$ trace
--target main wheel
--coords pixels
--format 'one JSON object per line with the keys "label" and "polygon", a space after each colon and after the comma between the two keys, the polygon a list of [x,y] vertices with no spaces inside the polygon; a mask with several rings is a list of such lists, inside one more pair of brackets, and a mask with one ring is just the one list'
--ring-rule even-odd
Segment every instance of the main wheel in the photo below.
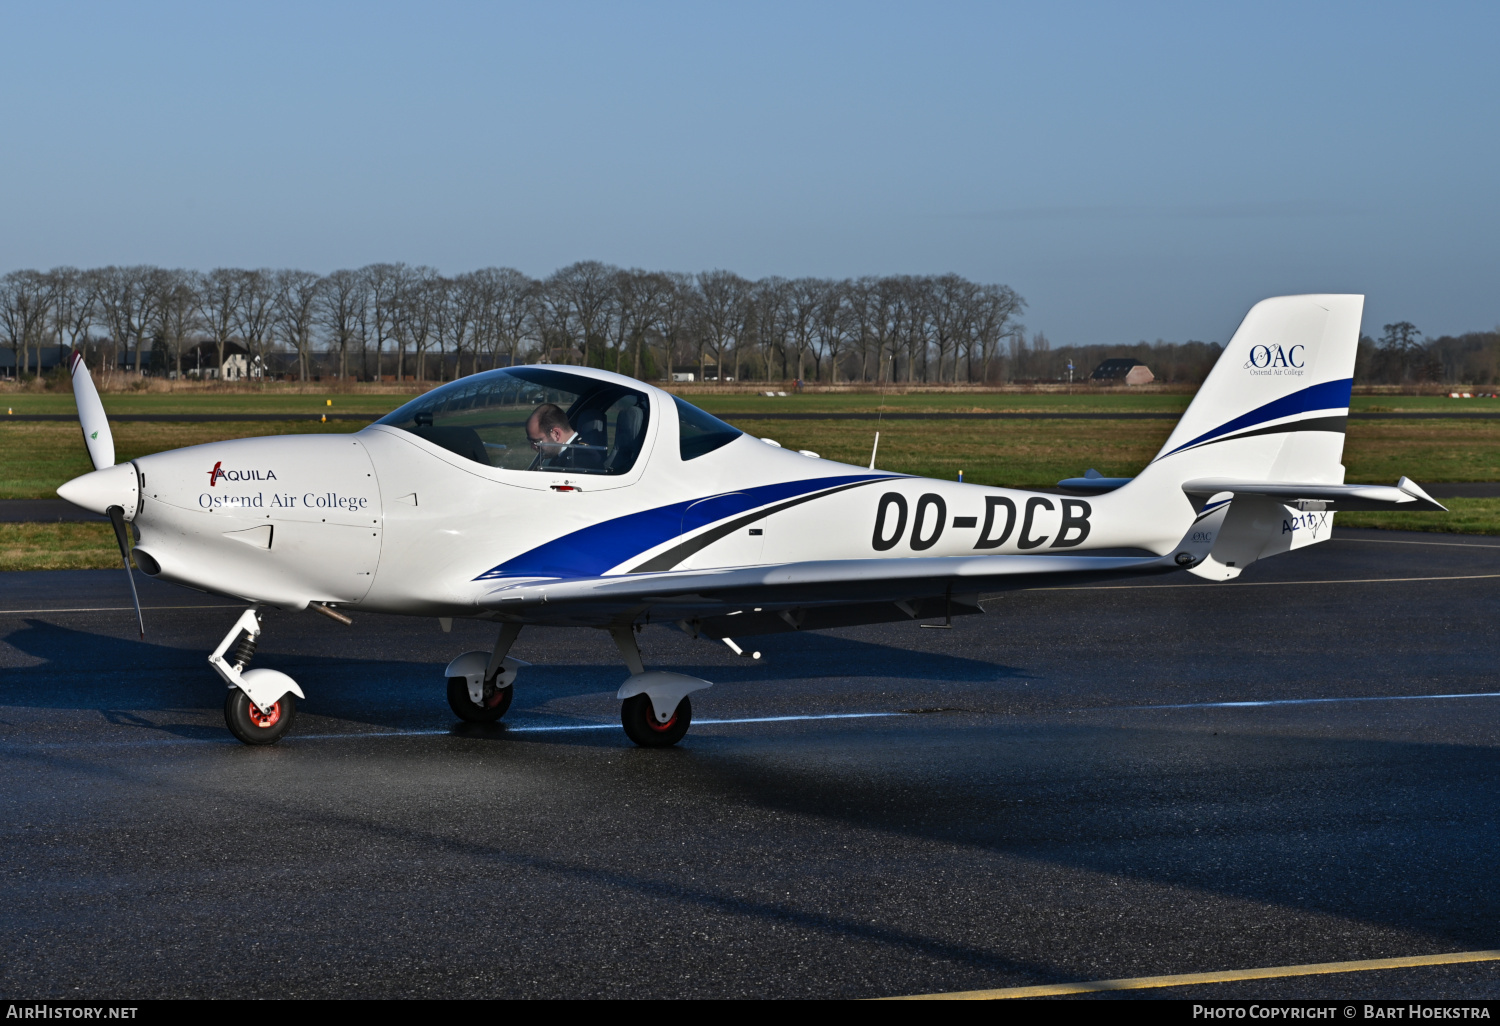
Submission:
{"label": "main wheel", "polygon": [[628,737],[639,746],[655,748],[669,747],[678,743],[685,735],[690,725],[692,713],[690,699],[686,695],[681,699],[672,716],[665,724],[658,721],[649,696],[643,693],[626,699],[622,702],[621,711],[622,725]]}
{"label": "main wheel", "polygon": [[290,730],[295,718],[295,697],[290,693],[285,694],[266,712],[261,712],[239,687],[229,688],[224,708],[225,720],[229,730],[241,742],[251,745],[269,745],[279,740]]}
{"label": "main wheel", "polygon": [[447,695],[450,706],[456,715],[467,722],[482,723],[494,722],[504,716],[512,701],[514,686],[496,688],[492,683],[486,684],[484,698],[481,704],[474,703],[469,694],[467,677],[455,676],[448,679]]}

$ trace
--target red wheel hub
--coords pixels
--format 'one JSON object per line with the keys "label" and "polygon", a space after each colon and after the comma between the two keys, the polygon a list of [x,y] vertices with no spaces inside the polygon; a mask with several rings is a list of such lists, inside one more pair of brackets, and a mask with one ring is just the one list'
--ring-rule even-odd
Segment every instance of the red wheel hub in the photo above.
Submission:
{"label": "red wheel hub", "polygon": [[266,729],[271,727],[279,721],[281,714],[280,701],[271,706],[268,712],[263,713],[253,702],[249,703],[248,715],[252,724],[258,728]]}
{"label": "red wheel hub", "polygon": [[664,733],[672,728],[676,721],[677,715],[675,709],[672,716],[664,723],[659,722],[655,713],[653,706],[648,706],[646,721],[649,728],[655,731]]}

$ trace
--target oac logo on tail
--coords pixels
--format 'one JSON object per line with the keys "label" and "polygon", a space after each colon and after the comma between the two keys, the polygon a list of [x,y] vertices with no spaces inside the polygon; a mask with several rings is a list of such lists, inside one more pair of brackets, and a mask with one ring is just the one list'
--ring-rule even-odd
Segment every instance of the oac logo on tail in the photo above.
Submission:
{"label": "oac logo on tail", "polygon": [[1270,345],[1258,344],[1250,349],[1249,358],[1243,366],[1254,376],[1275,374],[1282,375],[1301,376],[1305,367],[1305,345],[1297,344],[1285,349],[1280,345]]}

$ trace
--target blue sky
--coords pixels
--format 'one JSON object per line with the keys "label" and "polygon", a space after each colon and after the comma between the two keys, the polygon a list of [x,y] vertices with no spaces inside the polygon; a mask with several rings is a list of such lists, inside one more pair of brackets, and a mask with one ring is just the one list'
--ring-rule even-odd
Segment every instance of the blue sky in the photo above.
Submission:
{"label": "blue sky", "polygon": [[1464,4],[776,4],[169,4],[0,5],[0,268],[142,262],[174,266],[299,266],[318,271],[396,259],[453,272],[495,263],[541,275],[577,259],[690,271],[724,266],[749,276],[955,272],[1012,286],[1029,301],[1025,322],[1057,344],[1191,338],[1225,340],[1251,302],[1281,292],[1367,292],[1365,331],[1405,318],[1432,335],[1500,324],[1500,62],[1500,5]]}

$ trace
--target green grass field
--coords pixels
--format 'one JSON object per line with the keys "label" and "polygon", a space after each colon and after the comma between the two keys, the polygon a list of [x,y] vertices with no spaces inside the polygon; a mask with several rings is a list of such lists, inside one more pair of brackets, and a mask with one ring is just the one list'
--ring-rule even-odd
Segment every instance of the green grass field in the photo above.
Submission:
{"label": "green grass field", "polygon": [[[1071,394],[915,394],[897,395],[861,394],[810,394],[773,397],[750,395],[684,395],[690,402],[718,415],[749,412],[768,413],[782,409],[796,413],[876,411],[901,412],[1148,412],[1181,414],[1193,399],[1190,394],[1120,392],[1090,391]],[[1453,400],[1443,396],[1354,396],[1350,410],[1361,413],[1479,412],[1500,414],[1500,400]]]}
{"label": "green grass field", "polygon": [[[32,498],[55,497],[55,489],[63,482],[92,470],[78,426],[63,422],[0,422],[0,498]],[[225,439],[280,434],[353,431],[365,425],[343,422],[228,422],[161,423],[122,420],[111,424],[118,463],[165,450]]]}
{"label": "green grass field", "polygon": [[[162,414],[232,414],[253,413],[276,414],[305,414],[312,419],[322,415],[336,416],[340,413],[384,414],[413,397],[409,395],[373,394],[306,395],[274,393],[183,393],[106,394],[101,397],[107,413],[115,417],[143,413]],[[76,408],[70,393],[0,393],[0,414],[76,414]]]}
{"label": "green grass field", "polygon": [[[1181,413],[1193,398],[1189,394],[1083,390],[1073,394],[1038,393],[790,394],[784,397],[739,394],[683,393],[686,399],[714,414],[794,412],[1075,412],[1142,412]],[[107,412],[118,417],[144,413],[162,414],[263,413],[320,415],[385,414],[413,396],[396,392],[300,393],[270,389],[264,392],[214,392],[208,391],[108,393],[102,397]],[[1354,396],[1351,408],[1356,412],[1500,412],[1500,400],[1454,400],[1441,396]],[[75,408],[70,392],[0,392],[0,410],[21,414],[74,414]]]}
{"label": "green grass field", "polygon": [[25,570],[89,569],[119,568],[121,560],[111,526],[105,522],[87,523],[52,523],[30,524],[0,523],[0,571]]}
{"label": "green grass field", "polygon": [[[880,429],[879,468],[953,480],[962,469],[966,480],[986,484],[1048,486],[1093,467],[1108,476],[1132,476],[1144,466],[1172,430],[1172,420],[866,421],[753,419],[739,423],[747,432],[842,462],[867,465],[875,430]],[[113,425],[118,460],[223,439],[274,434],[358,431],[363,422],[319,422],[311,418],[333,411],[385,413],[410,397],[390,394],[312,395],[269,393],[147,393],[104,396],[107,409],[123,417],[133,413],[306,413],[306,421],[165,423],[117,420]],[[1344,459],[1350,481],[1391,482],[1404,473],[1422,483],[1500,480],[1500,420],[1432,420],[1358,420],[1349,423]],[[1039,412],[1181,412],[1192,397],[1166,394],[1095,393],[1075,395],[975,394],[740,396],[693,395],[690,400],[734,423],[737,413],[1032,411]],[[59,484],[91,469],[76,425],[64,422],[6,422],[0,417],[0,498],[51,498]],[[0,569],[114,566],[119,559],[106,524],[22,525],[0,525]],[[1453,499],[1448,514],[1340,513],[1340,525],[1500,535],[1500,499]],[[1500,400],[1452,400],[1440,397],[1379,396],[1354,398],[1354,409],[1365,412],[1440,412],[1500,409]],[[16,413],[73,413],[72,397],[64,393],[14,393],[0,398]]]}

